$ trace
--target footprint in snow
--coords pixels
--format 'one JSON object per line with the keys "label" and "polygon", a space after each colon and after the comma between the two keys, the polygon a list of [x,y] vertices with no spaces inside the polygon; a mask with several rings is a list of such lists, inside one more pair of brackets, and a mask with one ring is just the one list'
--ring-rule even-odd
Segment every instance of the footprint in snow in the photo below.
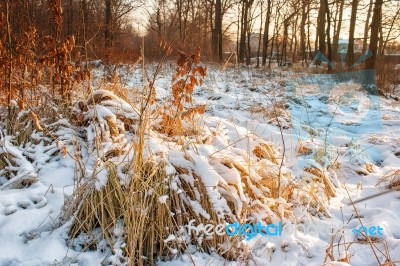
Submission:
{"label": "footprint in snow", "polygon": [[38,195],[30,195],[28,199],[24,199],[18,200],[16,206],[12,205],[6,207],[3,212],[6,216],[10,215],[18,211],[18,209],[39,209],[47,205],[47,200],[44,196]]}

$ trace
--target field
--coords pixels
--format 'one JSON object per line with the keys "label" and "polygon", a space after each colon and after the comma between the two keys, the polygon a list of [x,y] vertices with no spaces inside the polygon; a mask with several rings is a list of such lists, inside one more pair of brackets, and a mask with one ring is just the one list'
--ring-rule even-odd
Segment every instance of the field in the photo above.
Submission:
{"label": "field", "polygon": [[[7,135],[5,130],[0,131],[0,238],[3,244],[0,250],[0,265],[148,265],[394,265],[400,262],[400,199],[398,190],[400,182],[400,103],[393,98],[379,95],[376,90],[374,72],[359,70],[348,73],[322,74],[319,67],[298,71],[296,66],[263,70],[242,66],[206,66],[195,60],[189,61],[181,56],[177,64],[172,61],[161,66],[119,65],[113,69],[113,80],[103,78],[111,70],[100,63],[93,67],[91,80],[84,81],[74,93],[74,103],[66,107],[55,103],[44,87],[40,93],[41,104],[20,110],[16,102],[15,134]],[[188,232],[190,220],[194,226],[210,224],[282,224],[285,229],[280,236],[255,234],[248,228],[239,235],[209,235],[203,230]],[[286,230],[290,224],[295,229],[291,232]],[[5,107],[0,117],[7,117]],[[377,194],[375,198],[365,198]]]}

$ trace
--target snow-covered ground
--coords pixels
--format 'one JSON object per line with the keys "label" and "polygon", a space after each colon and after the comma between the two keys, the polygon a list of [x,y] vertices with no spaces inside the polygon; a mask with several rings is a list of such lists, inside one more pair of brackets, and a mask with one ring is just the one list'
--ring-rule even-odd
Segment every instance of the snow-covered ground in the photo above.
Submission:
{"label": "snow-covered ground", "polygon": [[[367,91],[360,85],[373,74],[356,72],[339,76],[291,73],[287,71],[263,71],[243,67],[223,70],[210,68],[202,86],[195,89],[193,96],[195,103],[206,103],[206,111],[199,122],[203,131],[200,135],[217,137],[187,150],[197,161],[197,170],[201,173],[206,186],[214,186],[219,175],[229,184],[240,184],[240,175],[227,171],[217,163],[211,168],[206,162],[207,158],[219,153],[223,156],[240,160],[261,141],[274,144],[279,154],[285,153],[283,169],[300,181],[311,177],[304,169],[310,167],[325,169],[334,186],[336,196],[321,204],[320,208],[295,206],[292,210],[293,221],[313,228],[313,232],[299,232],[277,236],[257,236],[250,240],[241,241],[248,251],[246,255],[248,265],[319,265],[348,257],[350,265],[378,265],[377,259],[383,264],[388,256],[393,263],[400,262],[400,193],[396,191],[354,204],[356,211],[350,203],[349,195],[353,201],[383,191],[387,182],[377,184],[383,177],[400,169],[400,102],[374,95],[373,88]],[[11,145],[9,137],[1,137],[0,153],[13,153],[24,169],[13,169],[24,179],[29,175],[38,181],[25,188],[14,188],[0,168],[0,265],[100,265],[111,254],[110,249],[80,250],[77,244],[69,246],[67,242],[70,222],[60,223],[59,217],[67,196],[74,192],[75,161],[65,151],[73,154],[72,132],[65,126],[54,133],[58,141],[42,140],[19,147]],[[243,265],[244,262],[230,262],[217,255],[198,252],[195,247],[189,247],[187,253],[176,257],[174,261],[160,262],[161,265]],[[151,152],[166,152],[174,166],[181,163],[179,149],[171,144],[167,146],[155,132],[150,142]],[[165,67],[155,82],[157,98],[161,102],[170,96],[171,78],[172,69]],[[356,236],[352,230],[361,226],[381,226],[383,234],[371,237],[372,244],[362,236]],[[139,69],[122,76],[130,87],[141,87],[141,74]],[[339,233],[333,237],[329,233],[331,228],[336,228]],[[238,199],[247,199],[238,187]],[[331,242],[341,244],[329,249]],[[344,261],[330,265],[347,265]],[[96,80],[92,87],[99,86]],[[244,254],[238,254],[239,260]],[[129,141],[128,135],[124,141]]]}

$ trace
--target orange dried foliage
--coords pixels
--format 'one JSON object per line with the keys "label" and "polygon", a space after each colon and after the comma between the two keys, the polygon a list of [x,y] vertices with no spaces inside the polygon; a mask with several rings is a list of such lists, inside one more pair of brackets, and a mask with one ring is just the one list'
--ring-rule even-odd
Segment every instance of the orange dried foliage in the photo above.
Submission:
{"label": "orange dried foliage", "polygon": [[193,100],[192,95],[196,86],[201,85],[204,77],[206,76],[207,70],[206,68],[200,65],[200,49],[198,49],[190,56],[182,51],[178,51],[177,67],[175,73],[172,78],[172,86],[171,86],[173,98],[171,102],[174,107],[172,113],[163,115],[163,119],[161,124],[163,131],[169,135],[182,134],[183,132],[183,120],[192,120],[196,114],[203,114],[205,111],[205,105],[200,105],[189,108],[185,107],[185,103],[192,103]]}
{"label": "orange dried foliage", "polygon": [[179,67],[184,68],[189,67],[190,63],[190,60],[187,58],[189,58],[187,54],[183,52],[179,51],[178,50],[179,57],[177,61],[178,68]]}
{"label": "orange dried foliage", "polygon": [[180,106],[183,101],[187,103],[191,103],[192,99],[191,95],[193,92],[196,85],[201,85],[202,81],[206,74],[206,68],[198,65],[200,62],[200,49],[197,49],[197,51],[189,57],[185,52],[178,51],[178,56],[176,73],[173,75],[172,82],[172,92],[174,99],[173,104],[176,106]]}
{"label": "orange dried foliage", "polygon": [[54,87],[58,89],[59,93],[63,99],[69,99],[72,91],[74,83],[79,83],[83,81],[87,81],[91,79],[90,72],[85,68],[80,67],[70,62],[71,54],[75,46],[75,36],[68,36],[63,42],[57,41],[53,36],[44,36],[42,39],[42,47],[44,51],[43,55],[39,59],[40,67],[52,69],[52,77],[50,77]]}
{"label": "orange dried foliage", "polygon": [[192,74],[195,75],[196,75],[197,72],[200,76],[202,76],[203,77],[207,75],[207,68],[201,67],[194,67],[192,70]]}
{"label": "orange dried foliage", "polygon": [[162,118],[161,126],[162,126],[164,132],[168,134],[169,135],[174,135],[181,134],[183,131],[183,125],[181,119],[178,117],[172,117],[168,115],[164,114]]}
{"label": "orange dried foliage", "polygon": [[195,64],[199,64],[200,60],[200,48],[198,48],[195,53],[191,56],[192,59]]}
{"label": "orange dried foliage", "polygon": [[205,105],[200,105],[193,108],[188,108],[187,111],[182,114],[182,118],[185,119],[193,119],[194,115],[197,114],[204,114],[205,110]]}

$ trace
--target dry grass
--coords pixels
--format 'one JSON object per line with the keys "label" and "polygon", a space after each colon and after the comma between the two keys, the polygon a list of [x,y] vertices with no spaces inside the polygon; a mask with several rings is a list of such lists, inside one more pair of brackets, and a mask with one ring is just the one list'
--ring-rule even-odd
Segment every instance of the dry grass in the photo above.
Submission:
{"label": "dry grass", "polygon": [[[210,224],[230,223],[237,220],[244,223],[249,222],[253,213],[259,213],[267,223],[271,223],[273,216],[292,220],[292,202],[299,187],[289,170],[280,171],[282,156],[271,143],[261,143],[251,151],[256,158],[241,161],[237,160],[237,154],[230,157],[216,155],[208,159],[212,168],[211,160],[219,160],[220,164],[230,169],[234,169],[240,174],[240,181],[236,184],[219,184],[214,188],[206,187],[200,174],[196,172],[195,168],[175,166],[175,174],[167,175],[165,168],[165,158],[161,158],[156,155],[145,155],[147,130],[156,128],[150,123],[154,117],[149,108],[144,112],[134,116],[137,111],[130,102],[132,114],[116,111],[111,111],[115,116],[103,116],[103,134],[109,134],[114,140],[118,135],[123,134],[122,128],[129,129],[135,126],[133,144],[134,158],[129,161],[125,173],[129,183],[125,186],[121,184],[121,179],[116,170],[115,162],[121,160],[121,152],[100,159],[105,162],[108,173],[107,183],[99,190],[95,190],[96,175],[83,182],[82,178],[77,177],[74,195],[66,204],[64,215],[65,221],[75,216],[70,231],[71,240],[83,233],[91,235],[95,245],[96,240],[93,232],[100,227],[111,248],[114,240],[112,229],[123,220],[126,246],[124,252],[129,265],[154,265],[157,260],[171,260],[185,252],[188,244],[195,244],[199,250],[206,252],[216,252],[229,260],[238,259],[238,254],[243,254],[240,259],[246,260],[246,254],[250,254],[247,246],[240,245],[240,237],[219,236],[215,235],[209,238],[203,235],[188,235],[184,228],[192,219],[198,224]],[[78,111],[74,119],[86,126],[91,123],[100,128],[99,121],[94,118],[86,118],[82,121],[82,113],[97,105],[101,105],[110,110],[115,110],[114,102],[119,102],[118,94],[125,98],[127,94],[122,91],[114,94],[104,91],[95,93],[82,103],[76,106]],[[195,119],[183,119],[179,112],[176,120],[161,111],[158,118],[162,123],[158,125],[166,136],[181,136],[196,134],[196,125],[188,126]],[[217,192],[226,200],[229,211],[223,215],[217,213],[212,203]],[[313,169],[330,196],[334,195],[334,189],[328,177]],[[96,153],[104,139],[99,135],[96,139],[97,147],[90,152]],[[86,168],[82,162],[77,162],[83,174]],[[193,160],[188,156],[182,156],[190,164]],[[235,195],[240,195],[240,208]],[[202,209],[207,215],[198,212],[198,208]],[[192,178],[194,182],[188,182],[186,178]],[[177,188],[172,189],[172,181]],[[284,105],[276,107],[284,109]],[[146,109],[141,106],[140,110]]]}
{"label": "dry grass", "polygon": [[19,150],[15,147],[13,143],[3,137],[1,130],[0,133],[0,176],[4,177],[1,181],[0,186],[0,190],[7,188],[12,188],[16,189],[28,187],[34,183],[38,181],[36,173],[34,172],[33,167],[30,163]]}
{"label": "dry grass", "polygon": [[[125,172],[130,183],[125,186],[121,184],[121,178],[116,169],[116,163],[121,157],[122,145],[120,151],[112,149],[100,159],[104,164],[108,173],[107,183],[100,189],[95,189],[96,174],[84,180],[85,166],[81,158],[75,158],[77,165],[77,174],[74,195],[66,201],[63,216],[64,222],[73,218],[69,233],[72,240],[83,234],[90,235],[92,240],[85,248],[95,248],[99,240],[96,231],[100,229],[109,246],[113,247],[115,236],[112,230],[123,220],[126,246],[123,253],[129,265],[154,265],[157,260],[170,260],[186,252],[188,243],[195,244],[199,250],[206,252],[216,252],[229,260],[238,259],[245,261],[250,253],[247,246],[240,245],[240,237],[216,236],[208,238],[203,235],[187,235],[184,226],[194,219],[197,224],[210,224],[230,223],[238,220],[243,223],[248,222],[253,213],[264,213],[264,221],[271,224],[273,216],[289,219],[293,218],[290,203],[299,188],[290,172],[284,171],[280,174],[279,167],[282,156],[271,143],[261,143],[251,151],[256,158],[242,161],[237,161],[237,155],[209,158],[209,162],[214,159],[220,160],[223,165],[238,172],[241,180],[238,184],[218,184],[216,191],[238,191],[242,189],[246,198],[241,202],[242,206],[238,207],[237,198],[222,193],[231,212],[222,217],[215,209],[211,197],[214,192],[204,185],[201,177],[194,169],[175,166],[176,174],[168,177],[165,170],[165,160],[150,156],[144,155],[146,133],[150,125],[149,113],[143,114],[140,121],[134,116],[136,109],[131,107],[132,114],[117,111],[113,102],[119,102],[119,97],[111,93],[101,92],[92,94],[86,101],[82,101],[76,105],[78,113],[70,119],[76,124],[87,125],[91,124],[96,128],[102,128],[102,133],[97,136],[95,142],[98,147],[92,147],[91,153],[95,154],[105,140],[102,136],[109,135],[113,141],[134,123],[136,127],[134,145],[135,157],[129,162]],[[101,105],[113,111],[114,116],[103,116],[103,123],[96,115],[82,119],[82,113],[87,112],[96,105]],[[172,135],[186,134],[191,128],[171,120],[162,125],[166,132],[173,130]],[[329,185],[328,178],[320,172],[312,170],[324,184],[328,195],[334,195],[333,189]],[[198,213],[192,202],[197,204],[210,216],[206,218]],[[35,129],[33,118],[27,114],[25,119]],[[170,189],[173,178],[178,185],[178,189]],[[187,182],[184,175],[194,178],[194,183]],[[0,166],[8,162],[0,156]],[[166,201],[160,201],[161,196],[167,196]],[[282,179],[285,183],[280,186]],[[279,196],[283,198],[275,200]],[[185,159],[191,161],[189,157]]]}
{"label": "dry grass", "polygon": [[[156,258],[173,256],[173,248],[167,245],[164,241],[168,236],[176,230],[177,223],[171,215],[172,211],[168,205],[161,204],[158,200],[160,196],[167,194],[168,190],[166,175],[162,165],[158,165],[154,162],[148,160],[143,166],[138,173],[131,177],[128,194],[126,194],[127,208],[124,219],[127,233],[127,250],[131,265],[154,265]],[[179,251],[183,248],[176,242],[175,250]]]}
{"label": "dry grass", "polygon": [[330,197],[334,197],[336,194],[336,190],[332,182],[331,181],[329,176],[325,173],[323,169],[321,169],[313,167],[308,167],[310,168],[305,168],[304,171],[309,173],[313,175],[316,179],[319,182],[324,184],[324,190],[327,196]]}
{"label": "dry grass", "polygon": [[162,130],[160,131],[168,135],[181,135],[185,132],[184,127],[182,121],[180,118],[181,117],[171,117],[170,115],[164,114],[162,116],[161,128]]}
{"label": "dry grass", "polygon": [[282,102],[276,102],[271,106],[265,107],[267,106],[260,105],[249,108],[249,111],[255,114],[261,114],[268,118],[269,122],[275,124],[273,125],[277,124],[276,119],[280,119],[281,122],[285,121],[285,127],[287,127],[286,124],[291,122],[291,118],[290,114],[287,110],[287,106]]}
{"label": "dry grass", "polygon": [[270,144],[260,143],[260,145],[258,145],[254,148],[253,153],[256,156],[261,159],[267,159],[275,164],[278,164],[278,159],[282,159],[276,156],[279,156],[275,150],[273,144]]}
{"label": "dry grass", "polygon": [[400,188],[400,170],[398,169],[394,170],[392,170],[382,177],[381,180],[376,184],[378,185],[382,183],[385,183],[386,188],[389,189]]}
{"label": "dry grass", "polygon": [[1,147],[1,143],[0,146],[0,174],[8,179],[9,179],[14,175],[15,175],[11,169],[16,166],[15,162],[13,161],[14,157],[12,157],[9,153],[5,152],[4,151]]}
{"label": "dry grass", "polygon": [[[77,185],[77,188],[74,193],[74,197],[70,203],[69,207],[73,210],[78,207],[69,232],[71,238],[76,238],[79,234],[83,232],[91,235],[94,229],[99,227],[111,246],[112,246],[112,241],[111,230],[116,226],[119,219],[123,219],[123,216],[126,211],[127,204],[126,199],[126,188],[122,186],[114,165],[110,162],[108,162],[106,167],[108,172],[107,184],[99,190],[95,189],[93,180]],[[69,212],[71,215],[73,212]]]}
{"label": "dry grass", "polygon": [[296,150],[297,154],[304,155],[309,155],[313,153],[313,150],[311,148],[307,147],[307,143],[303,142],[304,141],[299,141],[297,144]]}

